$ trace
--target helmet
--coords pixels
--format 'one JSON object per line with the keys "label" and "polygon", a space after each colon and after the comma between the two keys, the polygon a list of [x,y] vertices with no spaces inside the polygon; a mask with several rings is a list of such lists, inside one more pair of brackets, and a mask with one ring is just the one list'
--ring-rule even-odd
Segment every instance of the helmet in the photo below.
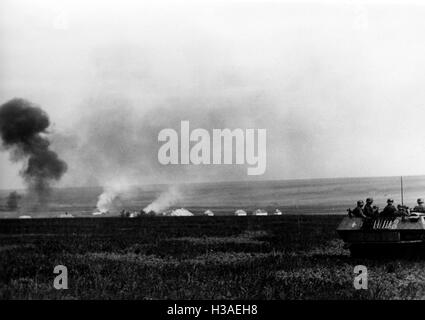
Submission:
{"label": "helmet", "polygon": [[363,206],[364,205],[364,201],[362,200],[358,200],[357,203],[358,206]]}
{"label": "helmet", "polygon": [[387,201],[387,203],[392,203],[395,201],[391,198],[388,198]]}
{"label": "helmet", "polygon": [[373,203],[373,198],[369,197],[371,198],[367,198],[366,201],[368,203]]}
{"label": "helmet", "polygon": [[423,204],[424,202],[425,201],[421,198],[417,199],[417,201],[418,204]]}

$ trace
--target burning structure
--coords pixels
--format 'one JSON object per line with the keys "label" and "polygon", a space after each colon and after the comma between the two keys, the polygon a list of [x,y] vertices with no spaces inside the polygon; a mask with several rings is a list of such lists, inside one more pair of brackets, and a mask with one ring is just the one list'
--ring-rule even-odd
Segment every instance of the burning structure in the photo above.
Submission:
{"label": "burning structure", "polygon": [[16,98],[7,102],[0,106],[0,135],[3,147],[11,153],[11,160],[15,162],[21,162],[24,164],[20,174],[23,178],[27,186],[30,193],[36,196],[36,206],[47,204],[51,183],[60,179],[67,169],[67,164],[62,160],[58,156],[54,151],[50,149],[50,142],[47,136],[50,123],[48,115],[38,106],[24,99]]}
{"label": "burning structure", "polygon": [[120,216],[123,217],[133,218],[141,216],[146,216],[163,215],[167,216],[194,215],[184,208],[179,209],[167,210],[172,206],[176,204],[181,197],[179,190],[176,186],[171,186],[166,190],[159,194],[159,196],[142,210],[131,212],[125,209],[118,210],[123,206],[121,199],[125,199],[130,193],[135,191],[136,188],[121,182],[113,184],[104,188],[103,192],[99,195],[95,210],[92,214],[96,216],[104,215],[110,213],[116,213],[120,212]]}
{"label": "burning structure", "polygon": [[158,198],[157,198],[151,203],[142,210],[147,213],[153,212],[156,213],[163,212],[167,209],[173,205],[179,200],[180,200],[182,196],[177,186],[171,186],[168,190],[160,194]]}
{"label": "burning structure", "polygon": [[117,203],[119,200],[119,194],[116,190],[107,188],[99,197],[98,200],[96,207],[96,211],[92,213],[94,214],[92,215],[101,215],[106,214],[113,210],[117,208]]}
{"label": "burning structure", "polygon": [[163,216],[194,216],[194,214],[188,210],[184,208],[180,208],[178,209],[173,209],[167,210],[162,213]]}
{"label": "burning structure", "polygon": [[121,198],[127,193],[131,193],[132,187],[128,185],[124,179],[120,179],[109,185],[103,188],[103,192],[98,196],[98,200],[96,206],[96,210],[91,214],[97,216],[104,215],[110,213],[117,213],[120,207],[122,207],[122,203]]}

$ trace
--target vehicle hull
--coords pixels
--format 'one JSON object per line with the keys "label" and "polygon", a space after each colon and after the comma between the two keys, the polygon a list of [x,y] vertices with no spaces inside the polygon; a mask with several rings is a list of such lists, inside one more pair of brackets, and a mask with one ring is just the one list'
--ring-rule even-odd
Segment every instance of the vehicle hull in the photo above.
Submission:
{"label": "vehicle hull", "polygon": [[412,254],[425,255],[425,224],[424,215],[419,216],[407,217],[401,217],[366,219],[345,217],[341,222],[337,229],[339,235],[345,243],[344,247],[350,250],[352,256],[364,256],[371,255],[376,256],[387,255]]}

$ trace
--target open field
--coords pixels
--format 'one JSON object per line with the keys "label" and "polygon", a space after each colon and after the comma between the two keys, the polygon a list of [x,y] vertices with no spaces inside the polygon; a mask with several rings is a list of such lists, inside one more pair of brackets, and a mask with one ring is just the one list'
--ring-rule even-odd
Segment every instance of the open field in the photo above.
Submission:
{"label": "open field", "polygon": [[[333,215],[284,216],[250,217],[219,216],[213,217],[149,217],[133,219],[107,218],[44,219],[22,220],[8,219],[0,220],[0,299],[280,299],[414,299],[425,298],[425,261],[418,258],[402,259],[353,259],[342,247],[343,243],[337,238],[335,228],[342,217]],[[359,264],[367,265],[369,276],[369,290],[355,290],[353,286],[353,267]],[[53,267],[60,264],[66,265],[69,275],[69,289],[60,291],[53,289]]]}

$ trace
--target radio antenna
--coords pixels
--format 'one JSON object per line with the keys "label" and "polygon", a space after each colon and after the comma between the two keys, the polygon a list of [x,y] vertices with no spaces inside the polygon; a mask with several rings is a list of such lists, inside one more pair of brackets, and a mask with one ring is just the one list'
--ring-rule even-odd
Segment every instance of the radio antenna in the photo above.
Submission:
{"label": "radio antenna", "polygon": [[404,205],[404,198],[403,183],[403,178],[401,175],[400,179],[401,185],[401,201],[403,207]]}

